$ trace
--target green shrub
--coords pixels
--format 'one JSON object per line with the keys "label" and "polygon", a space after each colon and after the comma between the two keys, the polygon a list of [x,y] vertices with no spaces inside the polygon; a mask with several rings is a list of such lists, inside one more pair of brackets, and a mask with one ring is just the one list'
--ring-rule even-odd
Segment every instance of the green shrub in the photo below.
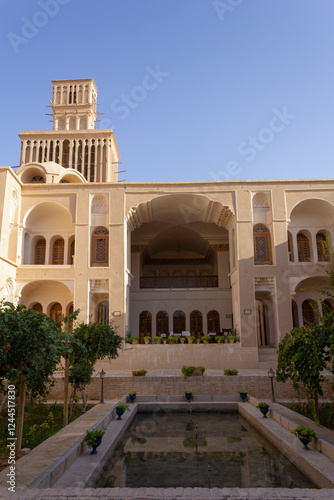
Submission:
{"label": "green shrub", "polygon": [[129,406],[125,404],[121,403],[118,403],[115,408],[117,409],[118,408],[123,410],[123,414],[126,410],[130,411]]}
{"label": "green shrub", "polygon": [[86,431],[86,434],[84,438],[84,442],[87,444],[88,448],[92,448],[96,443],[96,439],[100,437],[102,438],[105,433],[105,431],[97,430],[93,430],[91,431]]}
{"label": "green shrub", "polygon": [[142,376],[146,375],[147,371],[148,370],[142,369],[138,370],[134,370],[132,371],[132,375],[135,376],[137,375]]}
{"label": "green shrub", "polygon": [[255,407],[258,408],[264,408],[269,407],[269,404],[265,402],[259,402],[257,406]]}
{"label": "green shrub", "polygon": [[198,367],[192,366],[183,366],[182,368],[182,372],[185,378],[192,375],[193,371],[196,369],[200,369],[203,375],[205,371],[205,368],[202,366],[196,366]]}
{"label": "green shrub", "polygon": [[229,376],[236,375],[238,374],[238,370],[236,369],[225,369],[224,371],[224,375]]}
{"label": "green shrub", "polygon": [[174,336],[169,336],[167,339],[168,342],[171,343],[177,343],[179,342],[179,338]]}
{"label": "green shrub", "polygon": [[310,440],[313,438],[316,438],[317,436],[314,430],[310,428],[303,425],[299,425],[291,432],[297,437],[305,439]]}

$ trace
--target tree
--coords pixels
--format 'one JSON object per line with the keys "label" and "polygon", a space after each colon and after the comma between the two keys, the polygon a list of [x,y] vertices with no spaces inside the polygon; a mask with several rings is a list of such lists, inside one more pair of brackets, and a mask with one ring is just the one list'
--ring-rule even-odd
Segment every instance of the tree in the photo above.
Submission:
{"label": "tree", "polygon": [[44,314],[40,314],[32,309],[28,309],[22,305],[15,306],[9,302],[0,302],[0,384],[4,389],[3,380],[11,381],[20,387],[19,392],[20,398],[18,412],[16,435],[17,451],[21,449],[25,397],[26,391],[33,397],[45,395],[52,381],[51,377],[56,368],[64,349],[64,335],[61,330],[61,326]]}
{"label": "tree", "polygon": [[[78,389],[82,391],[83,399],[83,411],[85,411],[86,401],[85,386],[91,382],[96,361],[108,357],[110,360],[116,358],[123,339],[119,336],[111,325],[99,323],[89,323],[87,324],[82,322],[74,328],[71,334],[71,342],[72,352],[70,355],[70,368],[69,379],[74,389],[74,395]],[[83,344],[86,350],[84,355],[81,350]]]}
{"label": "tree", "polygon": [[301,383],[309,391],[310,399],[313,403],[313,410],[315,421],[319,424],[319,411],[318,396],[323,394],[322,385],[326,380],[322,372],[328,367],[329,356],[329,352],[327,348],[329,341],[329,331],[321,325],[307,325],[293,329],[287,333],[278,346],[278,363],[276,375],[277,381],[285,382],[290,378],[296,391]]}

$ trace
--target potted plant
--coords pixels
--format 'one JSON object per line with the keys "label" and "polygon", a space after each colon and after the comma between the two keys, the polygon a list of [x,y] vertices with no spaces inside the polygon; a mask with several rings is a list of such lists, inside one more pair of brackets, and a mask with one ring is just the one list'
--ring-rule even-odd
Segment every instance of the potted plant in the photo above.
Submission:
{"label": "potted plant", "polygon": [[208,344],[210,342],[211,338],[210,336],[202,336],[201,339],[202,342],[206,344]]}
{"label": "potted plant", "polygon": [[197,366],[199,367],[191,366],[183,366],[182,368],[182,372],[184,376],[185,380],[187,378],[185,377],[192,376],[203,375],[205,371],[205,367],[203,366]]}
{"label": "potted plant", "polygon": [[139,337],[137,336],[130,336],[128,342],[134,345],[136,345],[138,343],[139,339]]}
{"label": "potted plant", "polygon": [[151,344],[152,340],[153,339],[149,336],[144,336],[144,340],[145,344]]}
{"label": "potted plant", "polygon": [[264,418],[268,418],[266,416],[269,410],[269,405],[265,402],[259,402],[257,406],[255,407],[259,408],[264,417]]}
{"label": "potted plant", "polygon": [[133,403],[136,397],[136,392],[134,391],[130,392],[129,393],[129,398],[132,403]]}
{"label": "potted plant", "polygon": [[101,444],[103,435],[105,434],[105,431],[99,430],[94,430],[90,431],[86,431],[85,437],[84,438],[84,442],[87,444],[88,448],[92,448],[92,450],[91,454],[96,454],[97,452],[97,447]]}
{"label": "potted plant", "polygon": [[187,399],[188,403],[190,402],[194,395],[195,394],[191,391],[187,390],[185,391],[184,392],[185,398]]}
{"label": "potted plant", "polygon": [[154,339],[155,343],[160,344],[161,344],[161,340],[162,340],[160,336],[155,336]]}
{"label": "potted plant", "polygon": [[139,369],[141,370],[133,370],[132,373],[133,376],[145,376],[147,372],[147,370],[143,369]]}
{"label": "potted plant", "polygon": [[189,336],[188,338],[187,336],[187,341],[189,344],[193,344],[196,339],[194,336]]}
{"label": "potted plant", "polygon": [[234,343],[236,339],[236,336],[231,334],[232,335],[229,335],[226,337],[229,341],[230,343]]}
{"label": "potted plant", "polygon": [[224,371],[224,375],[227,376],[233,376],[238,374],[238,370],[236,369],[225,369]]}
{"label": "potted plant", "polygon": [[183,337],[180,338],[180,343],[183,344],[184,344],[186,339]]}
{"label": "potted plant", "polygon": [[122,403],[118,403],[115,409],[118,416],[117,420],[121,420],[121,417],[126,410],[130,411],[128,405]]}
{"label": "potted plant", "polygon": [[246,402],[247,398],[247,391],[242,390],[238,392],[240,393],[239,394],[242,400],[242,402]]}
{"label": "potted plant", "polygon": [[169,336],[171,337],[168,337],[167,341],[171,344],[175,344],[179,342],[179,341],[178,337],[173,336]]}
{"label": "potted plant", "polygon": [[306,445],[311,442],[312,438],[316,438],[317,436],[314,430],[310,428],[303,425],[299,425],[291,432],[296,436],[297,436],[303,445],[303,449],[309,450],[308,446]]}

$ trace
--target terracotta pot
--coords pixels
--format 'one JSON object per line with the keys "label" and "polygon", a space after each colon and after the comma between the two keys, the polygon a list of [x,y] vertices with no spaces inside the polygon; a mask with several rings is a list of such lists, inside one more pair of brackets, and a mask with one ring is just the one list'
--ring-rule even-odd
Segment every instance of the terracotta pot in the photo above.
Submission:
{"label": "terracotta pot", "polygon": [[192,376],[201,376],[203,375],[202,371],[198,368],[195,368],[193,372],[192,371]]}
{"label": "terracotta pot", "polygon": [[188,337],[187,341],[189,344],[193,344],[194,340],[189,338]]}

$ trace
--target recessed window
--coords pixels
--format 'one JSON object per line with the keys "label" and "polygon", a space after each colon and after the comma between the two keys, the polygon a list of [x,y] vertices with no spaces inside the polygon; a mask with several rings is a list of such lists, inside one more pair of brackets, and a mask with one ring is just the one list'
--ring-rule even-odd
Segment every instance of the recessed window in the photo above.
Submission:
{"label": "recessed window", "polygon": [[297,238],[298,258],[299,262],[310,262],[310,249],[309,240],[306,235],[302,234],[304,233],[298,233]]}
{"label": "recessed window", "polygon": [[256,224],[253,229],[254,249],[254,261],[255,265],[272,264],[271,253],[270,233],[267,226],[263,224]]}
{"label": "recessed window", "polygon": [[45,260],[46,242],[44,238],[37,241],[35,247],[35,265],[43,265],[45,264]]}
{"label": "recessed window", "polygon": [[108,266],[108,252],[109,232],[107,228],[100,226],[93,231],[92,238],[92,266]]}

